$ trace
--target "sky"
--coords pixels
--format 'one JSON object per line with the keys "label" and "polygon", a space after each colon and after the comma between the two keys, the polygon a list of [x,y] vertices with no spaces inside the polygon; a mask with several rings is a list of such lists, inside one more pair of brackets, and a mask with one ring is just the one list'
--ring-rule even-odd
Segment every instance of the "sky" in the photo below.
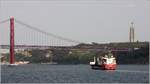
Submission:
{"label": "sky", "polygon": [[82,42],[88,42],[86,43],[95,42],[99,43],[120,42],[128,42],[129,40],[129,32],[130,24],[133,20],[134,24],[135,30],[135,40],[144,41],[150,41],[150,0],[0,0],[0,21],[7,19],[12,16],[16,19],[20,20],[33,26],[40,28],[40,29],[63,37],[68,38]]}

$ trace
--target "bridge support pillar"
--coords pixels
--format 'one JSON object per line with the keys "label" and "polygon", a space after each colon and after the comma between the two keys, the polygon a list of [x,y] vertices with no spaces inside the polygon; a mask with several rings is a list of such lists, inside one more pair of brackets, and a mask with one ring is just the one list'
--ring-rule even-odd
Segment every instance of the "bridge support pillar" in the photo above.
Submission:
{"label": "bridge support pillar", "polygon": [[15,62],[14,49],[14,18],[12,16],[10,19],[10,64],[14,64]]}

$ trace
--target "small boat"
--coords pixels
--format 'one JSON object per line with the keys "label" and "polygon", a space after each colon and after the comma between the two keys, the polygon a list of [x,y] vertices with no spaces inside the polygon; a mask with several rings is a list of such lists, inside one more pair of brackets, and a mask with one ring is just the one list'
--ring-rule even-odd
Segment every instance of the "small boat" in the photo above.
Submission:
{"label": "small boat", "polygon": [[95,61],[91,62],[90,63],[92,69],[97,69],[110,70],[115,70],[117,66],[116,59],[110,51],[109,53],[104,55],[105,56],[95,57],[94,56],[94,60]]}

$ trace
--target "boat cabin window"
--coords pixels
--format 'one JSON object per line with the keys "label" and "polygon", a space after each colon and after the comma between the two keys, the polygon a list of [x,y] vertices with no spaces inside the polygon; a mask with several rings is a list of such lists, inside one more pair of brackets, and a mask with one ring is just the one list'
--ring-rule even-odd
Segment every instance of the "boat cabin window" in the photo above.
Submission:
{"label": "boat cabin window", "polygon": [[103,59],[102,62],[105,63],[106,61],[106,59]]}

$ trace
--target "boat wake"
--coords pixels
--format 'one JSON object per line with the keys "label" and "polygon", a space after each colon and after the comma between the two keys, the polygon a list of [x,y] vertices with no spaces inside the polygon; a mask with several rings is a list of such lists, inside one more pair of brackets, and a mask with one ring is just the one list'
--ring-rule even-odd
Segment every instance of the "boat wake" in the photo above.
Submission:
{"label": "boat wake", "polygon": [[144,73],[148,74],[150,72],[146,71],[139,71],[127,70],[115,70],[115,72],[123,72],[136,73]]}

